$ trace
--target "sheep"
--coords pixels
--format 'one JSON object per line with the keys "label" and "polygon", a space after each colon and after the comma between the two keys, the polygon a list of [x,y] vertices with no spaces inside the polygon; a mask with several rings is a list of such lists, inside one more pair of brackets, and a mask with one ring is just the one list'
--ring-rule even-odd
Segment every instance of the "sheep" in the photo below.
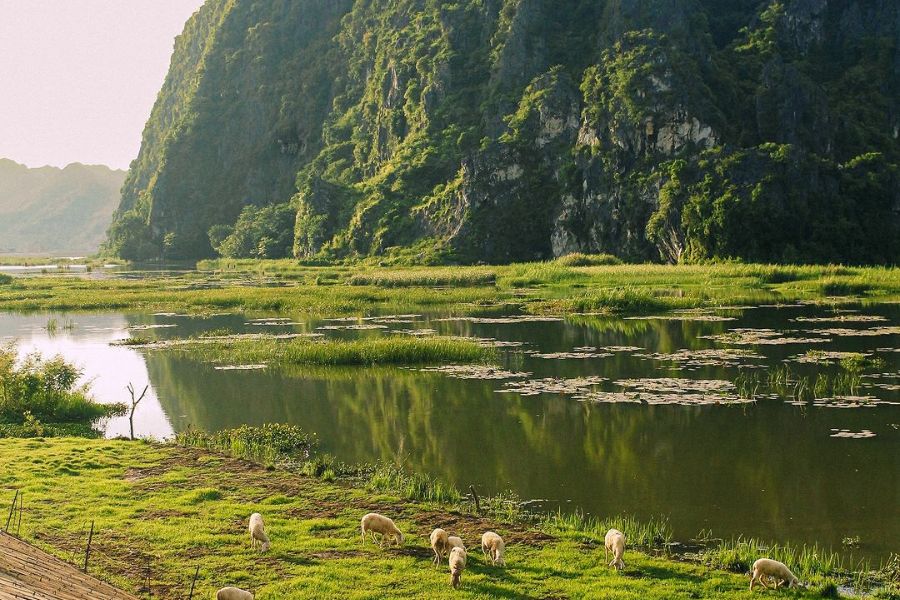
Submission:
{"label": "sheep", "polygon": [[433,562],[438,565],[440,564],[445,554],[449,554],[451,547],[449,541],[449,537],[446,531],[440,528],[435,528],[430,535],[430,543],[435,555]]}
{"label": "sheep", "polygon": [[781,583],[787,583],[787,587],[799,587],[800,583],[798,578],[790,571],[786,565],[778,561],[766,558],[761,558],[754,562],[752,566],[750,585],[750,590],[752,592],[755,582],[760,582],[767,590],[769,587],[765,581],[766,577],[772,578],[775,582],[776,590]]}
{"label": "sheep", "polygon": [[500,566],[505,566],[504,554],[505,550],[505,543],[501,536],[491,530],[482,535],[482,550],[484,555],[489,555],[493,564]]}
{"label": "sheep", "polygon": [[450,536],[447,538],[450,549],[457,547],[463,549],[461,550],[466,550],[463,542],[461,538],[456,536]]}
{"label": "sheep", "polygon": [[452,587],[457,588],[460,586],[460,581],[461,575],[466,566],[467,553],[464,548],[458,546],[452,548],[449,555],[449,564],[451,577],[450,582]]}
{"label": "sheep", "polygon": [[217,591],[216,596],[216,600],[254,600],[254,596],[252,593],[233,587],[226,587]]}
{"label": "sheep", "polygon": [[261,552],[265,552],[269,550],[270,546],[270,542],[269,538],[265,532],[263,519],[261,513],[254,513],[250,516],[248,528],[251,540],[251,547],[255,549],[258,545]]}
{"label": "sheep", "polygon": [[625,550],[625,545],[626,539],[623,533],[615,529],[611,529],[606,533],[605,540],[605,560],[609,560],[609,553],[613,552],[613,560],[608,563],[608,566],[614,567],[617,571],[625,568],[625,564],[623,558]]}
{"label": "sheep", "polygon": [[374,543],[376,541],[375,534],[381,535],[381,543],[384,543],[385,538],[396,540],[398,545],[402,545],[404,541],[403,535],[391,519],[382,515],[375,513],[368,513],[361,520],[361,532],[364,543],[368,532],[372,537]]}

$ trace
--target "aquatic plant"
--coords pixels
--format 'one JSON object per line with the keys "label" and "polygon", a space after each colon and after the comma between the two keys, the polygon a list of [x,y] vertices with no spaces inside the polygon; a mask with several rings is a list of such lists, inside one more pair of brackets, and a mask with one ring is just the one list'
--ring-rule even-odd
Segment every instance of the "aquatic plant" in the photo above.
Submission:
{"label": "aquatic plant", "polygon": [[851,561],[844,558],[841,554],[824,549],[816,545],[810,546],[806,545],[796,546],[766,543],[756,538],[739,537],[731,540],[724,540],[713,547],[703,550],[700,555],[702,562],[714,567],[739,572],[748,572],[755,560],[765,557],[774,559],[784,563],[802,579],[845,574]]}
{"label": "aquatic plant", "polygon": [[607,531],[612,528],[617,529],[625,534],[629,545],[647,548],[663,547],[671,541],[673,536],[672,529],[667,519],[663,517],[652,518],[641,520],[632,516],[622,515],[607,517],[601,517],[589,515],[579,510],[572,512],[566,512],[558,511],[549,515],[546,520],[546,524],[552,529],[574,532],[591,537],[601,543]]}
{"label": "aquatic plant", "polygon": [[399,465],[392,463],[379,462],[374,465],[366,483],[366,487],[371,490],[395,493],[409,499],[422,501],[448,503],[458,503],[462,498],[462,494],[453,486],[444,482],[437,478],[422,473],[412,472]]}

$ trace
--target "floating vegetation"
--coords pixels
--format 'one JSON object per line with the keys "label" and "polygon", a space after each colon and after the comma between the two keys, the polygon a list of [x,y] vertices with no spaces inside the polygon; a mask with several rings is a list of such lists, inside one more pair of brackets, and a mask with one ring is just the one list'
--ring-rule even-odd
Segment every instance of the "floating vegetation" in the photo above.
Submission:
{"label": "floating vegetation", "polygon": [[871,337],[889,335],[900,335],[900,326],[882,326],[866,329],[833,328],[813,330],[810,332],[820,335],[843,337]]}
{"label": "floating vegetation", "polygon": [[289,318],[263,318],[259,319],[252,319],[245,323],[245,325],[254,326],[296,326],[303,325],[303,323],[293,321]]}
{"label": "floating vegetation", "polygon": [[601,384],[608,379],[597,376],[574,378],[555,378],[551,377],[517,382],[509,382],[504,384],[504,388],[496,391],[500,393],[517,393],[523,396],[531,396],[544,393],[569,395],[580,394],[590,388]]}
{"label": "floating vegetation", "polygon": [[802,363],[813,364],[829,364],[842,361],[846,359],[850,359],[854,357],[866,357],[871,355],[867,353],[833,351],[809,350],[806,353],[792,357],[789,360]]}
{"label": "floating vegetation", "polygon": [[436,330],[429,328],[423,328],[421,329],[406,329],[392,330],[391,333],[407,335],[415,336],[420,337],[436,335],[438,333]]}
{"label": "floating vegetation", "polygon": [[132,325],[128,327],[129,330],[136,331],[140,331],[157,329],[174,328],[178,326],[175,324],[145,324],[141,325]]}
{"label": "floating vegetation", "polygon": [[577,396],[577,400],[598,403],[635,403],[655,405],[699,406],[745,404],[754,402],[753,399],[740,397],[735,395],[725,394],[681,393],[677,392],[667,393],[646,393],[630,391],[622,392],[593,392]]}
{"label": "floating vegetation", "polygon": [[627,389],[620,391],[595,391],[579,394],[575,398],[581,401],[599,403],[638,403],[652,405],[668,405],[691,406],[742,404],[754,402],[754,399],[735,394],[735,385],[725,380],[697,380],[678,378],[642,378],[617,380],[615,384]]}
{"label": "floating vegetation", "polygon": [[163,349],[181,346],[189,346],[232,342],[253,341],[286,340],[301,338],[319,338],[325,335],[320,333],[286,333],[282,334],[242,333],[244,334],[212,335],[206,334],[199,337],[184,339],[152,340],[145,338],[128,338],[111,342],[111,346],[125,345],[133,347],[141,347],[149,349]]}
{"label": "floating vegetation", "polygon": [[515,341],[498,340],[494,338],[484,337],[467,337],[463,336],[458,339],[474,340],[483,347],[498,348],[515,348],[524,346],[526,342]]}
{"label": "floating vegetation", "polygon": [[825,317],[797,317],[790,320],[796,322],[821,323],[830,323],[835,322],[852,323],[881,322],[889,320],[886,317],[875,315],[843,314]]}
{"label": "floating vegetation", "polygon": [[331,325],[324,325],[316,327],[316,330],[342,330],[355,331],[388,329],[387,325],[371,323],[365,323],[361,324]]}
{"label": "floating vegetation", "polygon": [[512,379],[529,377],[533,374],[529,372],[517,372],[509,371],[494,367],[485,365],[445,365],[442,366],[422,368],[418,371],[427,372],[433,372],[442,373],[451,377],[461,379],[494,380]]}
{"label": "floating vegetation", "polygon": [[644,349],[645,348],[634,346],[607,346],[596,348],[599,350],[609,352],[636,352]]}
{"label": "floating vegetation", "polygon": [[881,404],[900,405],[900,403],[896,403],[884,401],[872,396],[862,396],[848,395],[846,396],[837,396],[825,398],[817,398],[812,403],[813,407],[824,408],[871,408]]}
{"label": "floating vegetation", "polygon": [[817,344],[831,342],[828,338],[791,337],[783,334],[792,332],[780,332],[770,329],[737,328],[721,334],[697,336],[704,339],[709,339],[721,343],[736,345],[774,345],[797,344]]}
{"label": "floating vegetation", "polygon": [[[757,360],[765,358],[753,350],[731,349],[703,349],[697,350],[681,349],[673,353],[656,353],[634,354],[639,357],[654,360],[678,362],[686,366],[735,366],[740,365],[746,360]],[[762,365],[744,365],[750,367],[762,367]]]}
{"label": "floating vegetation", "polygon": [[731,392],[735,390],[735,386],[732,382],[725,380],[710,380],[675,378],[639,378],[616,380],[616,385],[639,391],[657,393],[689,393],[693,392],[706,393],[720,393]]}
{"label": "floating vegetation", "polygon": [[228,371],[237,370],[259,370],[267,368],[268,365],[264,364],[246,364],[242,365],[218,365],[213,368],[216,370]]}
{"label": "floating vegetation", "polygon": [[517,316],[495,317],[448,317],[436,320],[441,321],[465,321],[477,324],[510,324],[536,322],[560,322],[564,320],[562,317],[531,315],[519,315]]}
{"label": "floating vegetation", "polygon": [[[857,432],[846,429],[838,429],[832,428],[830,437],[835,438],[858,439],[866,439],[876,437],[876,434],[870,430],[866,429]],[[847,543],[848,537],[842,542],[846,545],[853,545],[853,543]],[[859,540],[857,537],[855,544],[859,544]]]}
{"label": "floating vegetation", "polygon": [[731,317],[713,314],[697,313],[683,313],[681,314],[641,316],[636,316],[624,317],[625,320],[657,320],[680,321],[715,322],[735,321],[736,317]]}
{"label": "floating vegetation", "polygon": [[601,352],[574,351],[572,352],[536,353],[532,353],[531,355],[537,358],[558,360],[571,359],[580,359],[603,358],[613,356],[613,353]]}

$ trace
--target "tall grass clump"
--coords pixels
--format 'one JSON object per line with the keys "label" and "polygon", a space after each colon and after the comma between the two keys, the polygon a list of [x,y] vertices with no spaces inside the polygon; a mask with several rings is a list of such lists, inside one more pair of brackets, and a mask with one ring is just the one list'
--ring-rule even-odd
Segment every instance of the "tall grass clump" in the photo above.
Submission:
{"label": "tall grass clump", "polygon": [[496,284],[496,271],[477,268],[465,267],[436,267],[428,269],[382,269],[354,274],[348,280],[348,284],[356,286],[373,286],[389,288],[396,287],[435,286],[483,286]]}
{"label": "tall grass clump", "polygon": [[483,347],[474,341],[460,338],[440,337],[411,338],[406,337],[347,340],[332,339],[324,340],[294,339],[290,340],[229,340],[211,343],[198,342],[178,346],[194,353],[201,359],[217,362],[244,363],[262,363],[286,365],[333,365],[417,364],[451,362],[468,363],[491,361],[497,359],[496,349]]}
{"label": "tall grass clump", "polygon": [[575,252],[558,257],[555,261],[557,264],[568,267],[600,266],[609,265],[622,265],[622,260],[615,256],[610,254],[587,254]]}
{"label": "tall grass clump", "polygon": [[599,540],[603,540],[608,530],[614,528],[625,534],[629,545],[648,548],[664,546],[672,540],[673,532],[668,520],[664,518],[652,518],[648,520],[640,520],[631,516],[622,515],[610,517],[599,517],[588,515],[581,511],[566,513],[559,511],[549,515],[547,521],[549,527],[562,531],[572,532]]}
{"label": "tall grass clump", "polygon": [[4,274],[0,274],[0,285],[4,285],[9,284],[12,282],[12,277],[8,275]]}
{"label": "tall grass clump", "polygon": [[412,500],[443,503],[458,503],[462,498],[461,493],[453,486],[426,474],[410,472],[398,465],[390,463],[379,463],[374,466],[366,486],[371,490],[393,493]]}
{"label": "tall grass clump", "polygon": [[308,461],[317,443],[315,436],[310,436],[297,426],[285,424],[266,424],[259,427],[245,425],[238,428],[209,433],[195,428],[190,428],[176,435],[176,443],[183,446],[216,451],[235,457],[271,466],[285,461],[294,462]]}
{"label": "tall grass clump", "polygon": [[637,314],[691,307],[697,303],[696,299],[687,298],[673,290],[665,289],[650,289],[638,287],[595,288],[577,296],[531,304],[528,308],[538,312],[596,312]]}
{"label": "tall grass clump", "polygon": [[89,425],[102,418],[122,413],[124,406],[119,404],[111,405],[97,403],[89,397],[86,388],[77,386],[81,371],[60,357],[45,359],[38,353],[31,354],[19,363],[15,345],[0,346],[0,423],[11,425],[30,425],[40,427],[42,423],[80,423]]}
{"label": "tall grass clump", "polygon": [[805,545],[797,547],[775,544],[767,544],[755,538],[740,538],[723,541],[714,547],[701,552],[701,561],[713,567],[742,573],[749,572],[753,563],[760,558],[771,558],[786,564],[800,579],[838,575],[846,572],[844,561],[841,555],[818,547]]}

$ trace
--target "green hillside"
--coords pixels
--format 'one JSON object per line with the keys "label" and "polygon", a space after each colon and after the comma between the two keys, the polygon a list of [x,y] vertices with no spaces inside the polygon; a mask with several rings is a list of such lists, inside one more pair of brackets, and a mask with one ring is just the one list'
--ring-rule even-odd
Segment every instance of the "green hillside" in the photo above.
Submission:
{"label": "green hillside", "polygon": [[499,262],[542,259],[577,251],[610,253],[629,260],[697,261],[716,258],[785,262],[893,263],[900,254],[900,106],[900,4],[891,0],[481,0],[208,0],[177,40],[170,71],[147,125],[140,154],[132,165],[109,237],[109,250],[125,258],[266,257],[384,257],[418,261]]}

